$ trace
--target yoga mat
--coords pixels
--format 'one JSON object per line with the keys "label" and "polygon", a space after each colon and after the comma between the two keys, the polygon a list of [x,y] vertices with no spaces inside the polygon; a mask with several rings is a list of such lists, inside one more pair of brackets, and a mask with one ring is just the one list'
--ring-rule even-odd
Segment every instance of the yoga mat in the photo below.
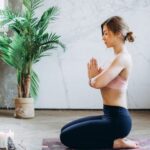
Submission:
{"label": "yoga mat", "polygon": [[[50,138],[46,139],[47,138],[43,139],[42,146],[42,150],[74,150],[76,149],[72,149],[68,148],[61,143],[59,139],[55,138]],[[138,138],[129,138],[132,140],[138,141],[140,145],[140,148],[136,149],[128,149],[130,150],[150,150],[150,139]],[[105,150],[103,149],[91,149],[94,150]],[[127,150],[127,149],[123,149],[126,150]]]}

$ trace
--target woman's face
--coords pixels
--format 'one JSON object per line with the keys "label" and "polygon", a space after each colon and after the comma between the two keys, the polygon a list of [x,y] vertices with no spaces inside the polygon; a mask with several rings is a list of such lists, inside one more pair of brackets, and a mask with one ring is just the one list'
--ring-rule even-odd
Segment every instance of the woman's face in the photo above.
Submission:
{"label": "woman's face", "polygon": [[107,48],[114,47],[114,46],[116,42],[116,38],[117,36],[110,30],[109,29],[106,24],[105,26],[104,24],[103,29],[103,34],[102,38],[104,42],[107,47]]}

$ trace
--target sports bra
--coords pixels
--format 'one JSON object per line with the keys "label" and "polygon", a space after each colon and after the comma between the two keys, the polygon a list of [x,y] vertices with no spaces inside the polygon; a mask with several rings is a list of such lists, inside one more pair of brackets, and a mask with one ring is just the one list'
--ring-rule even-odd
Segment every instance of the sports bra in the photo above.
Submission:
{"label": "sports bra", "polygon": [[128,84],[127,80],[123,79],[119,74],[117,77],[108,83],[106,87],[113,89],[126,89]]}

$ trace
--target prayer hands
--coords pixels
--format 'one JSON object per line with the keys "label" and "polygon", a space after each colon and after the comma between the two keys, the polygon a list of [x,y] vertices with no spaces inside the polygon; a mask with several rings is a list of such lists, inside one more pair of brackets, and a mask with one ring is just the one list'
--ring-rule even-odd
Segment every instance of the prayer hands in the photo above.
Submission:
{"label": "prayer hands", "polygon": [[97,62],[98,61],[94,58],[90,59],[90,61],[87,65],[88,71],[88,75],[89,79],[90,79],[96,76],[100,73],[102,72],[102,68],[98,67]]}

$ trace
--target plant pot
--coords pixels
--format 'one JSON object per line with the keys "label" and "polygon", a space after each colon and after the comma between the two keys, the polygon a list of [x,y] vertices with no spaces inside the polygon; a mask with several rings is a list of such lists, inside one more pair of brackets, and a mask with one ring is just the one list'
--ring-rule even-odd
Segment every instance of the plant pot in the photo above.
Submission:
{"label": "plant pot", "polygon": [[16,98],[15,101],[15,111],[14,116],[17,118],[33,118],[35,116],[34,107],[34,102],[33,98]]}

